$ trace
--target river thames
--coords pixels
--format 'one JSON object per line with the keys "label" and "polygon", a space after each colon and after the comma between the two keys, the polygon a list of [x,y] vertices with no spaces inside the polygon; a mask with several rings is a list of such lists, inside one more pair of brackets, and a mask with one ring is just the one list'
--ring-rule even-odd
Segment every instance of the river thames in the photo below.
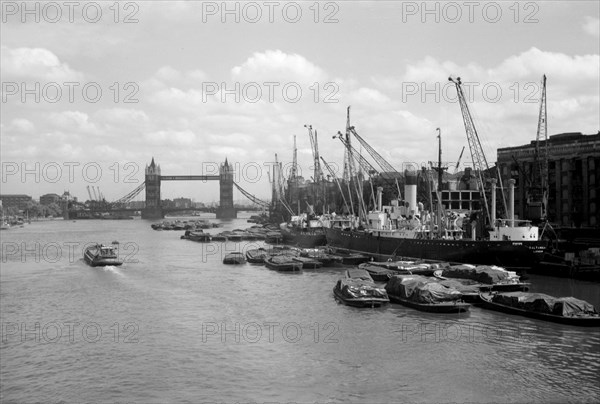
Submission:
{"label": "river thames", "polygon": [[[37,222],[2,232],[0,291],[2,338],[0,347],[1,403],[68,403],[97,402],[101,403],[296,402],[411,402],[434,403],[450,402],[501,403],[542,402],[598,402],[600,398],[600,329],[575,327],[508,315],[473,306],[468,314],[441,315],[421,312],[394,304],[375,309],[359,309],[337,304],[331,290],[346,267],[331,267],[291,274],[274,272],[261,265],[225,266],[221,261],[225,253],[263,246],[262,242],[220,243],[202,244],[180,239],[183,231],[153,231],[148,220],[55,221]],[[600,308],[600,283],[531,275],[532,291],[581,298]],[[85,243],[107,242],[120,241],[120,257],[126,261],[121,267],[91,268],[81,259]],[[249,227],[245,219],[235,219],[210,232]]]}

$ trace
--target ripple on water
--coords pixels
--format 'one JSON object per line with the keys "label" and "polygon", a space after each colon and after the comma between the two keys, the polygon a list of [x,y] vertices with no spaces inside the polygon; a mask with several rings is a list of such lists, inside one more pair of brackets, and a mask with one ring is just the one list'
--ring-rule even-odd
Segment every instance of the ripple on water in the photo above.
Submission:
{"label": "ripple on water", "polygon": [[[13,236],[30,243],[40,239],[61,242],[132,241],[139,247],[133,259],[118,267],[91,268],[78,258],[54,263],[11,260],[2,263],[0,282],[0,305],[4,337],[0,346],[1,399],[8,402],[203,402],[210,401],[335,402],[595,402],[600,396],[600,330],[570,327],[473,308],[469,314],[443,316],[420,312],[393,304],[375,309],[357,309],[336,303],[331,290],[345,268],[335,267],[292,274],[274,272],[260,265],[225,266],[221,261],[224,253],[244,249],[245,244],[201,244],[179,239],[180,232],[153,232],[146,221],[118,221],[32,224]],[[565,286],[535,277],[536,287],[547,293],[556,290],[576,296],[600,294],[597,285],[574,281]],[[57,342],[45,341],[54,334],[35,333],[35,323],[61,325],[63,334]],[[89,335],[82,335],[82,327],[95,323],[103,334],[95,341],[94,327],[88,327]],[[243,220],[229,221],[224,229],[246,226]],[[70,341],[66,323],[79,323]],[[32,331],[23,341],[19,326]]]}

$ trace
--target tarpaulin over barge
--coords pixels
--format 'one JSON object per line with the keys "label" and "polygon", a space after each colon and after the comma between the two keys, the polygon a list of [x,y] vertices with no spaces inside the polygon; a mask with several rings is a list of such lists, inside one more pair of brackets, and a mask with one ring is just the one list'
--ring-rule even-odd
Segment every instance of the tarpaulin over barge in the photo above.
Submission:
{"label": "tarpaulin over barge", "polygon": [[460,292],[452,288],[447,287],[435,281],[432,281],[425,277],[413,275],[397,275],[390,278],[386,286],[386,290],[389,294],[398,296],[404,299],[420,303],[435,303],[459,300],[463,296]]}
{"label": "tarpaulin over barge", "polygon": [[475,266],[467,264],[462,265],[457,265],[446,268],[442,271],[442,276],[448,278],[457,278],[470,279],[483,284],[496,284],[510,279],[514,274],[502,268],[493,266]]}
{"label": "tarpaulin over barge", "polygon": [[596,313],[594,306],[587,302],[573,297],[564,297],[558,298],[540,293],[512,292],[493,295],[493,302],[513,307],[536,312],[564,316],[576,316],[582,314],[592,314]]}

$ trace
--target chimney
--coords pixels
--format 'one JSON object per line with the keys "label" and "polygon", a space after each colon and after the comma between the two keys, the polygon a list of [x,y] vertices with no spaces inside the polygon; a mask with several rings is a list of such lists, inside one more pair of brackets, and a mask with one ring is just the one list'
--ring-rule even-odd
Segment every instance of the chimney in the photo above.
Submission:
{"label": "chimney", "polygon": [[510,226],[514,228],[514,190],[515,182],[517,182],[513,179],[509,179],[509,214]]}
{"label": "chimney", "polygon": [[417,178],[416,171],[412,170],[405,170],[405,199],[409,205],[409,212],[406,212],[410,215],[414,215],[417,214]]}

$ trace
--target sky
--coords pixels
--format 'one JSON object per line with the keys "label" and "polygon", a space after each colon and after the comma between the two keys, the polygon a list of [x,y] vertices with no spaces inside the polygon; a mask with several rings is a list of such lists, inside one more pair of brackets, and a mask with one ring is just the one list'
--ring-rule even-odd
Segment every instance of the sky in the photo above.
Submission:
{"label": "sky", "polygon": [[[495,162],[497,148],[524,145],[536,139],[542,76],[547,75],[548,135],[566,132],[597,133],[600,127],[599,1],[414,2],[410,1],[205,2],[137,1],[107,2],[1,2],[1,75],[2,87],[0,153],[3,194],[25,193],[34,197],[67,191],[83,200],[88,199],[86,186],[99,187],[106,200],[117,200],[144,181],[144,169],[153,157],[164,175],[214,175],[226,157],[236,170],[235,181],[251,193],[266,200],[270,198],[271,167],[276,157],[289,170],[296,135],[300,173],[306,178],[312,177],[313,156],[306,124],[317,131],[319,152],[340,177],[344,146],[332,136],[345,131],[347,106],[351,106],[351,123],[359,134],[398,171],[437,160],[437,129],[441,130],[444,160],[452,167],[466,146],[461,165],[468,165],[471,157],[456,91],[448,76],[460,77],[488,162]],[[162,182],[162,198],[188,197],[203,202],[219,201],[217,182]],[[234,199],[244,198],[235,190]]]}

